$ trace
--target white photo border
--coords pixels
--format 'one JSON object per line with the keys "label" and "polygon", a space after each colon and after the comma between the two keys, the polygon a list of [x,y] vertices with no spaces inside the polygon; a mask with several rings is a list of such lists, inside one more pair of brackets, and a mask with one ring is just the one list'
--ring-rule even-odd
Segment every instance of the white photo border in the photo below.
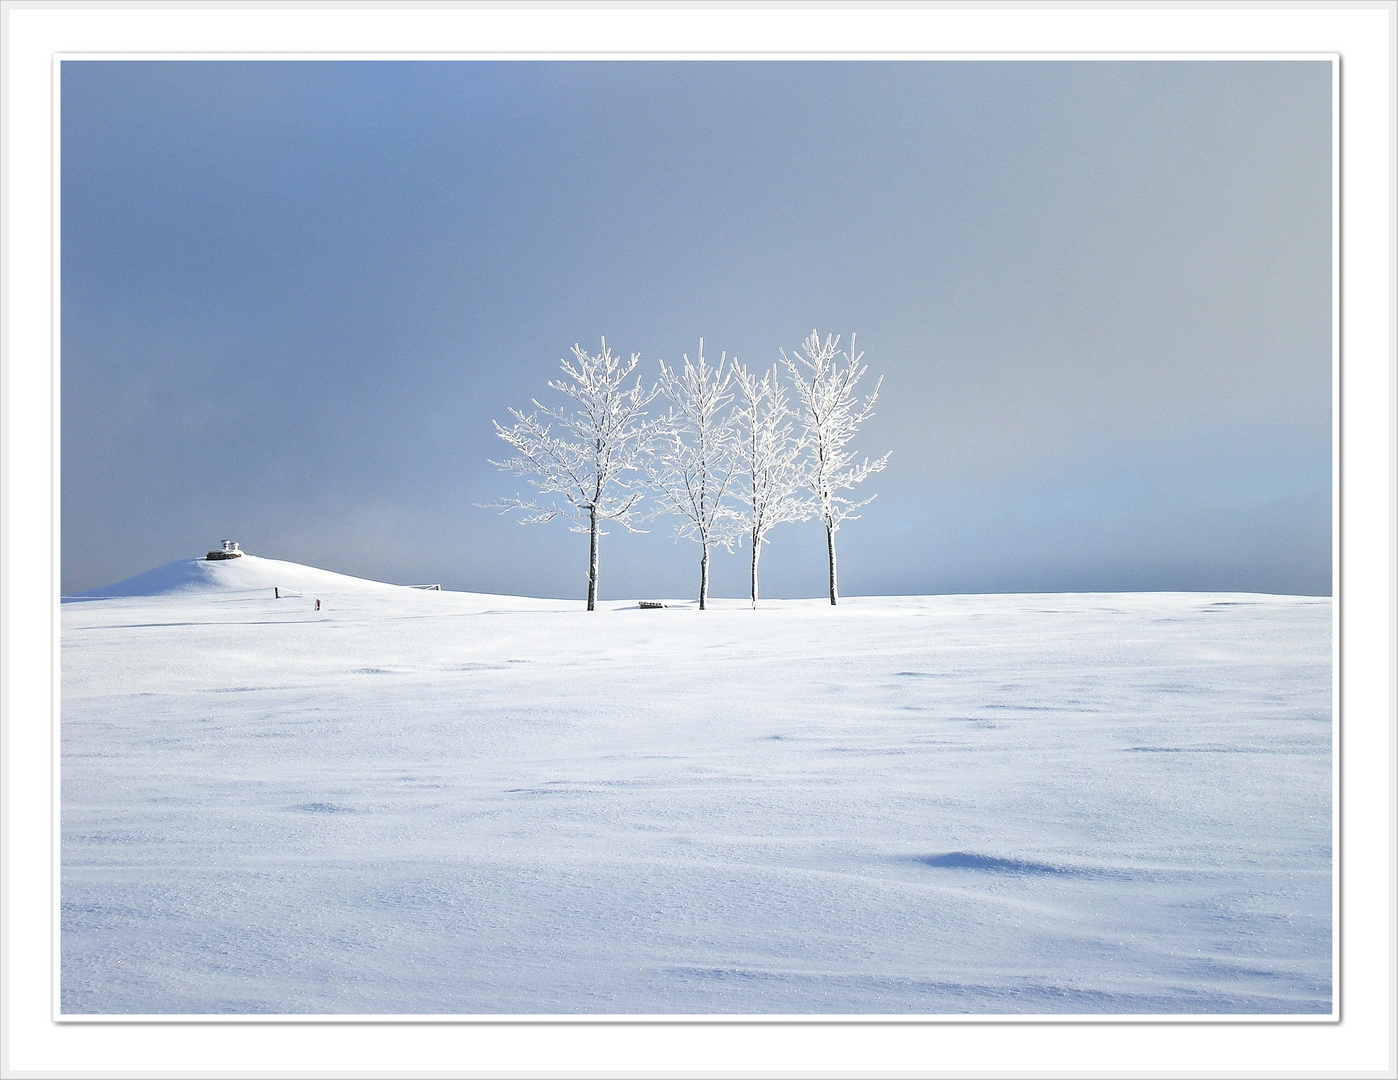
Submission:
{"label": "white photo border", "polygon": [[[793,4],[763,7],[479,5],[422,7],[232,5],[64,7],[48,3],[4,4],[5,231],[3,541],[0,546],[5,678],[0,749],[4,757],[3,1073],[313,1072],[360,1075],[702,1071],[995,1073],[1218,1071],[1391,1074],[1395,1060],[1394,707],[1394,449],[1394,155],[1393,116],[1395,4],[1207,6],[861,7]],[[420,57],[669,55],[846,57],[862,54],[1056,57],[1335,53],[1342,63],[1340,221],[1336,333],[1344,344],[1344,381],[1337,380],[1336,594],[1345,664],[1336,670],[1346,726],[1336,765],[1345,778],[1335,820],[1344,830],[1343,890],[1335,921],[1345,997],[1339,1024],[1101,1022],[1102,1018],[1019,1018],[1011,1039],[971,1017],[928,1024],[754,1023],[483,1022],[403,1025],[356,1021],[216,1024],[54,1024],[57,794],[49,779],[57,760],[58,558],[57,277],[50,227],[56,211],[56,56],[80,54],[226,56],[239,54],[382,58],[386,50]]]}
{"label": "white photo border", "polygon": [[[1331,774],[1332,837],[1331,1008],[1324,1014],[981,1014],[805,1015],[619,1014],[544,1015],[522,1014],[221,1014],[64,1014],[59,976],[51,987],[53,1020],[65,1023],[269,1023],[330,1022],[419,1023],[442,1022],[477,1023],[927,1023],[1040,1023],[1185,1022],[1328,1023],[1340,1020],[1341,858],[1339,822],[1341,606],[1336,588],[1332,607]],[[547,54],[552,62],[683,60],[766,62],[783,60],[969,62],[1224,62],[1329,61],[1332,81],[1332,191],[1339,191],[1340,57],[1332,53],[1050,53],[800,53],[604,53],[570,52]],[[367,53],[363,54],[211,53],[106,53],[56,54],[53,67],[54,145],[61,143],[62,65],[67,62],[104,61],[289,62],[500,61],[496,53]],[[61,973],[60,908],[61,876],[61,835],[56,823],[53,831],[52,948],[54,971]],[[1332,422],[1332,538],[1338,537],[1340,526],[1340,423]],[[1340,418],[1340,321],[1332,318],[1331,349],[1332,418]],[[1332,199],[1332,315],[1339,310],[1339,199]],[[52,821],[61,822],[60,723],[53,724]],[[61,353],[61,283],[55,274],[53,336]],[[55,431],[60,423],[61,373],[56,363],[54,373],[53,407]],[[55,490],[55,566],[59,566],[61,519]],[[61,222],[56,214],[53,223],[54,267],[60,258]],[[52,694],[56,711],[61,700],[59,664],[55,664]],[[1339,543],[1332,543],[1332,582],[1339,581]],[[54,153],[55,203],[61,197],[57,182],[62,163]]]}

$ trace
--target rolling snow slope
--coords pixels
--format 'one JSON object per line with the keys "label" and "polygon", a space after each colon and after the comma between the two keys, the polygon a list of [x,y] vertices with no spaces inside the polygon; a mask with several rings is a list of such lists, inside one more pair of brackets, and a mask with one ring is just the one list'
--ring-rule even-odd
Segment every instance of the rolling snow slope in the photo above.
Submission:
{"label": "rolling snow slope", "polygon": [[62,1005],[64,1013],[516,1014],[1331,1013],[1331,602],[1325,599],[1244,595],[1144,594],[915,597],[780,602],[644,611],[619,601],[589,615],[579,603],[410,590],[252,557],[200,566],[177,563],[62,608]]}
{"label": "rolling snow slope", "polygon": [[272,591],[277,586],[283,592],[311,592],[331,594],[388,595],[403,587],[363,579],[299,564],[245,554],[233,559],[210,561],[201,558],[175,561],[109,586],[67,598],[71,601],[125,597],[149,598],[182,594],[209,596],[242,592]]}

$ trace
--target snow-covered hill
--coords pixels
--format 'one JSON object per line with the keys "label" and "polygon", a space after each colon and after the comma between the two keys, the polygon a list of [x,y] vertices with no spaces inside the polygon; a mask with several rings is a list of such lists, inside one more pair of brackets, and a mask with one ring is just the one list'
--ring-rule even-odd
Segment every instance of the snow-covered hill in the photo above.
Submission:
{"label": "snow-covered hill", "polygon": [[820,600],[647,611],[621,600],[591,614],[568,602],[412,590],[249,557],[201,566],[178,562],[63,608],[62,781],[63,825],[62,1005],[65,1013],[1237,1013],[1328,1014],[1331,1007],[1331,603],[1323,598],[1155,594],[849,598],[837,610]]}
{"label": "snow-covered hill", "polygon": [[269,591],[276,587],[289,592],[300,591],[342,595],[349,594],[380,593],[404,587],[359,578],[296,563],[245,554],[239,558],[211,561],[200,558],[174,561],[111,585],[79,594],[73,598],[152,597],[183,593],[229,593]]}

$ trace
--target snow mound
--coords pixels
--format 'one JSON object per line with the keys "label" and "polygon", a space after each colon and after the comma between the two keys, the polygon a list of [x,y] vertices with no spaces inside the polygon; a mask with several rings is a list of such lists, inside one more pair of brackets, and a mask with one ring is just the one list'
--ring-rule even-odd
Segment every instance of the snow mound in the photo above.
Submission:
{"label": "snow mound", "polygon": [[68,599],[89,599],[199,593],[232,593],[279,589],[286,593],[313,592],[336,595],[414,591],[406,587],[359,578],[301,564],[244,554],[241,558],[211,561],[200,558],[175,561],[107,586],[85,592]]}

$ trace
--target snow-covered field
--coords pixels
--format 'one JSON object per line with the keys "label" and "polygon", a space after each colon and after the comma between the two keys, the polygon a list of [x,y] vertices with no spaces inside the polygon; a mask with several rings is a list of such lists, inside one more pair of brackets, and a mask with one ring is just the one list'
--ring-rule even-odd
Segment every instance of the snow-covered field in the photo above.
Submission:
{"label": "snow-covered field", "polygon": [[995,595],[780,601],[640,611],[632,601],[587,614],[579,603],[411,590],[248,556],[226,563],[177,562],[113,590],[133,595],[65,602],[62,614],[62,1005],[64,1013],[595,1014],[1330,1013],[1331,1009],[1331,601],[1317,598],[1187,594]]}

